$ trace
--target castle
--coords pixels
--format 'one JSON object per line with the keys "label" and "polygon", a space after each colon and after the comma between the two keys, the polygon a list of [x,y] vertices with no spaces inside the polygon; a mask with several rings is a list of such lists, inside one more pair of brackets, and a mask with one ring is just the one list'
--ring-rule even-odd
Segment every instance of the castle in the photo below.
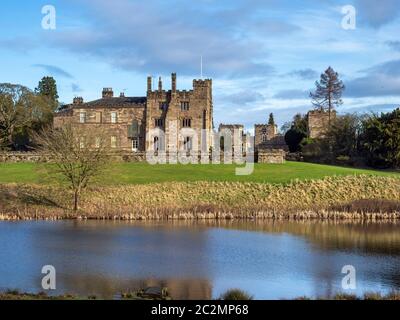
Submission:
{"label": "castle", "polygon": [[[192,151],[193,149],[207,153],[219,143],[220,151],[224,151],[223,137],[228,130],[232,135],[236,134],[238,139],[233,139],[232,152],[244,153],[251,149],[255,152],[258,162],[281,162],[288,149],[283,135],[279,134],[276,124],[256,124],[254,128],[254,140],[249,139],[244,130],[244,126],[239,124],[221,124],[218,129],[218,140],[214,137],[213,115],[212,79],[194,80],[192,90],[177,90],[177,80],[176,73],[171,74],[171,90],[164,90],[161,77],[158,81],[158,89],[152,90],[152,77],[147,77],[147,95],[140,97],[127,97],[122,93],[115,98],[113,88],[104,88],[102,92],[102,98],[85,103],[81,97],[74,98],[72,104],[66,106],[63,110],[56,113],[54,117],[54,127],[56,128],[70,122],[77,126],[83,126],[88,129],[92,127],[102,126],[109,137],[109,143],[112,149],[131,154],[139,154],[149,151]],[[336,118],[336,112],[330,116],[324,111],[309,111],[308,116],[309,137],[316,138],[322,136],[331,116]]]}
{"label": "castle", "polygon": [[[171,90],[164,90],[161,78],[159,79],[157,91],[152,89],[152,77],[147,77],[147,95],[142,97],[126,97],[122,92],[119,97],[115,97],[112,88],[104,88],[102,92],[102,98],[97,100],[85,103],[81,97],[74,98],[73,103],[60,112],[56,113],[54,119],[54,128],[60,127],[68,121],[78,126],[84,126],[89,129],[93,126],[102,126],[110,137],[110,145],[112,149],[127,152],[144,152],[150,150],[158,151],[167,150],[192,150],[195,146],[199,150],[209,150],[213,143],[211,134],[213,127],[212,79],[198,80],[193,80],[193,90],[177,90],[177,78],[175,72],[171,76]],[[193,138],[196,133],[198,138]],[[160,134],[156,134],[159,128]]]}

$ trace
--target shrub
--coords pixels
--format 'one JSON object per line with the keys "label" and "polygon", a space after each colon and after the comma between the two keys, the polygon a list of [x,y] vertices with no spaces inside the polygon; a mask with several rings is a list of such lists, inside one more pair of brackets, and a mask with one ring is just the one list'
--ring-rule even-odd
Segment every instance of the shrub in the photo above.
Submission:
{"label": "shrub", "polygon": [[251,300],[254,298],[246,292],[242,290],[238,289],[231,289],[222,294],[222,295],[220,299],[225,300]]}

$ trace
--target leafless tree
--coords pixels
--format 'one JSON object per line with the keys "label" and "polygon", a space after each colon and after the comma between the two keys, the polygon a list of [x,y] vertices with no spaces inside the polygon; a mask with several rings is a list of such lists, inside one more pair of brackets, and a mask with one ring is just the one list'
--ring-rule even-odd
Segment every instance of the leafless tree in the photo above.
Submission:
{"label": "leafless tree", "polygon": [[69,123],[60,128],[47,128],[37,134],[33,133],[34,139],[40,152],[47,155],[53,164],[52,166],[48,166],[50,171],[54,175],[61,176],[73,193],[73,208],[76,212],[79,207],[79,202],[81,194],[95,178],[101,174],[106,167],[110,159],[110,144],[104,131],[99,127],[90,127],[90,128],[75,126]]}

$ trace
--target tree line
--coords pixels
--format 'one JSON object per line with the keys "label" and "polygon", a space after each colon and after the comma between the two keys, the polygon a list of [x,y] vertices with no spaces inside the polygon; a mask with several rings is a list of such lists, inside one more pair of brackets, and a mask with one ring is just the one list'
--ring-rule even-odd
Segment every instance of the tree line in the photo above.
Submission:
{"label": "tree line", "polygon": [[309,138],[308,122],[307,115],[296,114],[291,122],[284,126],[285,134],[285,139],[290,151],[298,153],[307,161],[327,163],[335,163],[359,166],[369,166],[377,168],[400,168],[400,108],[384,113],[356,114],[343,114],[332,117],[332,111],[344,103],[341,98],[345,87],[337,72],[330,67],[321,75],[320,81],[316,81],[316,90],[309,94],[315,109],[329,113],[329,121],[324,133],[321,137],[314,139]]}

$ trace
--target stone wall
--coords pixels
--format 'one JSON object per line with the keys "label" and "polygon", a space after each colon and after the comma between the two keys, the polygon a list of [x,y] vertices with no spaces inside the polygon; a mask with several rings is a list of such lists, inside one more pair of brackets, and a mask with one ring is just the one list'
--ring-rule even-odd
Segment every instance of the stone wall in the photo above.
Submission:
{"label": "stone wall", "polygon": [[283,164],[285,161],[285,154],[286,154],[284,150],[276,149],[262,149],[257,151],[257,162],[260,163]]}
{"label": "stone wall", "polygon": [[[50,162],[50,156],[38,153],[32,152],[0,152],[0,163],[19,163],[23,162],[28,163],[46,163]],[[110,155],[113,161],[122,162],[142,162],[146,160],[145,152],[129,153],[121,153],[117,153]]]}
{"label": "stone wall", "polygon": [[278,135],[278,130],[276,125],[260,124],[256,124],[255,127],[255,147],[256,149],[263,143],[273,139]]}
{"label": "stone wall", "polygon": [[[50,162],[50,156],[34,152],[0,152],[0,163],[18,163],[22,162],[31,163],[45,163]],[[145,152],[117,152],[110,155],[112,161],[121,162],[143,162],[147,161]],[[194,163],[199,163],[203,160],[202,155],[199,153],[186,156]],[[220,152],[220,162],[224,164],[225,156],[224,152]],[[232,153],[228,153],[231,160],[235,163],[235,155]],[[212,157],[211,152],[208,157],[210,163],[212,163]],[[246,160],[246,154],[243,154],[242,158]]]}
{"label": "stone wall", "polygon": [[334,110],[332,111],[330,116],[329,117],[329,112],[325,111],[317,110],[312,110],[314,111],[309,111],[307,116],[308,120],[308,133],[309,137],[314,139],[316,138],[320,138],[324,137],[326,129],[328,128],[329,124],[329,119],[333,120],[334,119],[336,118],[336,111]]}
{"label": "stone wall", "polygon": [[[185,136],[191,136],[190,131],[196,131],[198,139],[197,149],[201,151],[201,130],[206,129],[209,133],[204,137],[205,143],[203,146],[204,150],[208,150],[211,145],[212,147],[211,133],[213,122],[212,80],[208,79],[204,80],[193,80],[193,90],[177,90],[176,74],[172,74],[171,80],[172,84],[171,90],[164,90],[161,78],[158,84],[158,90],[151,90],[151,78],[148,79],[147,103],[146,118],[146,131],[153,130],[159,128],[165,132],[166,140],[160,148],[171,151],[183,149],[183,141],[184,137],[177,135],[183,126],[183,119],[190,119],[191,125]],[[154,150],[154,139],[156,135],[153,136],[148,136],[148,141],[146,141],[146,150]],[[188,103],[188,110],[181,109],[181,103]],[[162,119],[162,127],[156,126],[156,119]],[[192,140],[193,146],[196,141]]]}
{"label": "stone wall", "polygon": [[49,156],[38,153],[32,152],[0,152],[0,163],[5,163],[3,162],[11,163],[28,162],[32,163],[41,162],[49,162]]}
{"label": "stone wall", "polygon": [[[131,105],[115,107],[111,107],[106,105],[102,106],[91,107],[90,104],[83,104],[80,106],[75,106],[71,110],[69,116],[56,116],[54,119],[54,128],[60,127],[69,121],[76,127],[82,127],[88,130],[94,127],[101,127],[110,138],[110,145],[111,143],[111,137],[115,137],[116,141],[116,148],[121,151],[132,151],[132,140],[128,136],[128,128],[135,119],[140,125],[141,130],[139,138],[139,146],[138,151],[144,151],[145,145],[145,113],[146,109],[145,104],[139,104],[132,106]],[[116,123],[112,123],[111,118],[111,114],[116,111]],[[85,123],[80,123],[80,116],[83,112],[85,116]],[[104,99],[104,104],[107,104],[107,99]]]}

